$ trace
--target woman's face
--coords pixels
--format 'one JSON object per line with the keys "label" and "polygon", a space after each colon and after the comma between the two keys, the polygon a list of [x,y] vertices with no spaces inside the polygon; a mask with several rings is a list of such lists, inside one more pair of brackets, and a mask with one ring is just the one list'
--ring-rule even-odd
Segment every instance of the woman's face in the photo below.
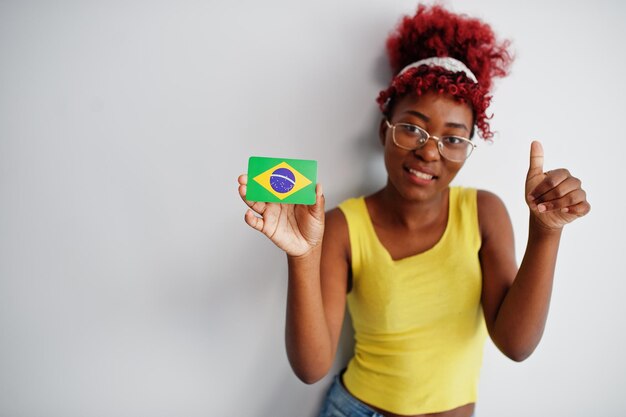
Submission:
{"label": "woman's face", "polygon": [[[380,132],[381,140],[384,146],[384,158],[389,180],[388,186],[394,187],[401,196],[409,200],[424,201],[439,196],[441,192],[445,191],[465,162],[452,162],[444,158],[439,154],[436,140],[429,140],[422,148],[411,151],[400,148],[393,143],[392,130],[382,121]],[[415,94],[409,94],[399,99],[394,105],[390,123],[408,123],[416,125],[427,131],[430,135],[438,137],[453,135],[469,138],[473,122],[473,114],[469,104],[460,102],[447,95],[429,91],[419,96]]]}

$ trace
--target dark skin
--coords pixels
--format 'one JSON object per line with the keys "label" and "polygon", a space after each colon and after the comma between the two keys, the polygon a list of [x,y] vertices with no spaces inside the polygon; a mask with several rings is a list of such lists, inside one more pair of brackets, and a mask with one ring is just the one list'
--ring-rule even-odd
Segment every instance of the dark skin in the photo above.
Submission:
{"label": "dark skin", "polygon": [[[534,351],[542,336],[548,311],[559,242],[564,225],[588,213],[590,208],[580,182],[565,169],[543,172],[543,150],[538,142],[531,144],[531,159],[526,181],[525,196],[530,213],[528,242],[525,255],[518,269],[515,259],[513,231],[509,217],[502,201],[495,195],[485,191],[478,191],[478,213],[482,243],[479,255],[483,274],[482,304],[488,332],[495,345],[507,356],[516,361],[524,360]],[[289,271],[286,328],[285,336],[289,361],[295,373],[304,382],[313,383],[325,376],[333,363],[344,317],[350,270],[350,246],[346,221],[341,211],[334,209],[325,214],[321,185],[317,185],[317,204],[309,206],[246,202],[250,208],[244,218],[250,226],[263,233],[287,253]],[[388,177],[387,186],[366,198],[366,204],[379,239],[394,260],[425,252],[439,241],[447,225],[449,185],[464,164],[443,159],[432,139],[423,148],[413,151],[402,150],[392,142],[391,131],[383,120],[379,131]],[[468,137],[473,123],[472,108],[445,95],[428,93],[421,96],[407,95],[396,101],[390,123],[406,122],[418,125],[434,136],[454,135]],[[451,410],[422,416],[470,417],[474,410],[474,404],[467,404]],[[239,177],[239,192],[245,202],[246,175]],[[398,415],[373,407],[386,417]]]}

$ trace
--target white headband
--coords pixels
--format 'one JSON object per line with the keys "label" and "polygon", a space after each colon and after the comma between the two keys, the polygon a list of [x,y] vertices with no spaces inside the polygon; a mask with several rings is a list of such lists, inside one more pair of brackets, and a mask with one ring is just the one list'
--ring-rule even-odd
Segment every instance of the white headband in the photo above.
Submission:
{"label": "white headband", "polygon": [[451,72],[463,72],[470,79],[475,83],[477,83],[477,78],[467,66],[462,62],[454,58],[448,57],[432,57],[423,59],[408,65],[401,70],[398,74],[399,75],[403,73],[412,68],[418,67],[422,65],[426,65],[432,67],[436,66],[441,67]]}

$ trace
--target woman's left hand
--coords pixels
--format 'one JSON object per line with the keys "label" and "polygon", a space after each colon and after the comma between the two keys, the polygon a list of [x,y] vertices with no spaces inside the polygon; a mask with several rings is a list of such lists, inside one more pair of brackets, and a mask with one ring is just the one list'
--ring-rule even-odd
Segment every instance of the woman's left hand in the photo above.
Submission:
{"label": "woman's left hand", "polygon": [[581,187],[581,180],[571,175],[567,169],[557,169],[544,172],[543,168],[544,158],[543,148],[540,142],[534,140],[531,144],[530,159],[530,164],[527,176],[525,190],[527,203],[533,216],[540,225],[552,230],[560,230],[564,225],[573,221],[577,218],[585,215],[589,212],[591,207],[586,198],[586,193]]}

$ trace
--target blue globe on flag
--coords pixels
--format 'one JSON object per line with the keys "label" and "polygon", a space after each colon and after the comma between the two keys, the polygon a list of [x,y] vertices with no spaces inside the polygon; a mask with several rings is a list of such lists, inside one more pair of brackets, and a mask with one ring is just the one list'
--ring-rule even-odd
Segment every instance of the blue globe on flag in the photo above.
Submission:
{"label": "blue globe on flag", "polygon": [[270,185],[275,192],[282,193],[286,193],[292,190],[295,185],[295,175],[288,169],[283,167],[277,169],[273,171],[270,177]]}

